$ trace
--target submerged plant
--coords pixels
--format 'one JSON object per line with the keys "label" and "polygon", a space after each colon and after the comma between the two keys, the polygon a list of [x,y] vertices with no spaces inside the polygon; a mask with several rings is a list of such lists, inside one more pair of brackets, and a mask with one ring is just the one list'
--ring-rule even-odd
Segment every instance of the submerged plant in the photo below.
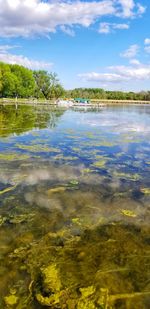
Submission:
{"label": "submerged plant", "polygon": [[5,297],[4,299],[6,306],[13,306],[17,304],[19,298],[15,295],[11,295],[13,294],[10,295]]}
{"label": "submerged plant", "polygon": [[5,189],[0,191],[0,195],[5,194],[3,193],[7,193],[15,189],[16,188],[16,184],[15,186],[9,187]]}
{"label": "submerged plant", "polygon": [[136,217],[137,216],[133,211],[125,209],[124,209],[120,211],[122,212],[121,213],[126,216],[131,217]]}
{"label": "submerged plant", "polygon": [[92,166],[99,168],[104,168],[107,161],[108,160],[103,159],[98,161],[97,161],[92,164]]}
{"label": "submerged plant", "polygon": [[56,264],[52,264],[47,267],[42,269],[41,271],[42,281],[42,292],[38,292],[35,296],[37,300],[41,305],[48,306],[54,306],[60,303],[60,298],[61,292],[60,294],[61,286],[61,282],[59,277],[59,273]]}
{"label": "submerged plant", "polygon": [[150,193],[150,188],[141,188],[141,192],[147,195],[149,195]]}

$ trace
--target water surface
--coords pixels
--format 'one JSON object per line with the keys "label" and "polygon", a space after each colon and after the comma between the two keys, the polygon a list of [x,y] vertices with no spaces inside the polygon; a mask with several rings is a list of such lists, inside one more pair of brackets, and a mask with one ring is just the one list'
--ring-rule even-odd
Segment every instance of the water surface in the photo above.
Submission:
{"label": "water surface", "polygon": [[46,107],[21,106],[17,108],[9,106],[0,106],[0,279],[0,308],[34,309],[47,308],[91,309],[98,308],[117,308],[138,309],[149,308],[150,301],[150,202],[150,106],[122,106],[108,107],[98,110],[88,111],[62,110]]}

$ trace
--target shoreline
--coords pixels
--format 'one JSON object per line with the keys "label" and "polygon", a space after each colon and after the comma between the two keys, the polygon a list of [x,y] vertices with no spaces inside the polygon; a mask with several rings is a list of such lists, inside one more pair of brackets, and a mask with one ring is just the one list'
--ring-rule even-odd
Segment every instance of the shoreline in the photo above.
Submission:
{"label": "shoreline", "polygon": [[[100,107],[110,105],[149,105],[150,103],[150,101],[129,100],[119,100],[101,99],[91,99],[89,104],[85,104],[84,107]],[[22,98],[17,100],[14,98],[15,99],[9,98],[11,99],[3,98],[4,99],[0,99],[0,105],[4,106],[7,105],[33,105],[37,106],[39,105],[52,106],[56,106],[61,107],[54,101],[56,100],[36,100],[38,99],[33,100],[29,99],[22,99]],[[81,106],[83,107],[83,105],[75,103],[73,106],[76,107]]]}

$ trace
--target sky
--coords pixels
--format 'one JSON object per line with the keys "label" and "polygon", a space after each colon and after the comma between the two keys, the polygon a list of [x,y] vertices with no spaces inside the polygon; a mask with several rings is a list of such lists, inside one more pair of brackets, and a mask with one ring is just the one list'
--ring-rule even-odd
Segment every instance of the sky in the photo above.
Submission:
{"label": "sky", "polygon": [[32,69],[43,69],[48,71],[57,73],[62,84],[67,89],[71,89],[79,87],[97,87],[109,90],[134,91],[150,90],[150,0],[144,0],[54,0],[0,0],[0,61],[20,64]]}

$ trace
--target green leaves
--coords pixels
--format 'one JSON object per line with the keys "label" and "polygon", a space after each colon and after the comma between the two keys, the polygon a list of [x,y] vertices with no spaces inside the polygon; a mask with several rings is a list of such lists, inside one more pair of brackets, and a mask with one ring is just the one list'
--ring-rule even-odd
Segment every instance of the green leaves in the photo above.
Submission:
{"label": "green leaves", "polygon": [[22,97],[27,98],[33,95],[34,94],[35,86],[35,82],[32,71],[24,67],[23,66],[0,63],[0,96],[3,97]]}
{"label": "green leaves", "polygon": [[1,62],[0,65],[0,97],[10,97],[15,98],[13,97],[27,98],[32,97],[48,99],[58,98],[64,95],[64,90],[60,83],[56,73],[50,73],[46,71],[42,70],[36,71],[32,71],[22,66],[15,64],[14,65],[10,64],[6,64]]}
{"label": "green leaves", "polygon": [[56,73],[49,73],[46,71],[41,70],[37,71],[34,71],[34,75],[36,86],[35,92],[35,96],[38,98],[42,98],[51,99],[60,97],[64,94],[64,90],[60,83]]}

